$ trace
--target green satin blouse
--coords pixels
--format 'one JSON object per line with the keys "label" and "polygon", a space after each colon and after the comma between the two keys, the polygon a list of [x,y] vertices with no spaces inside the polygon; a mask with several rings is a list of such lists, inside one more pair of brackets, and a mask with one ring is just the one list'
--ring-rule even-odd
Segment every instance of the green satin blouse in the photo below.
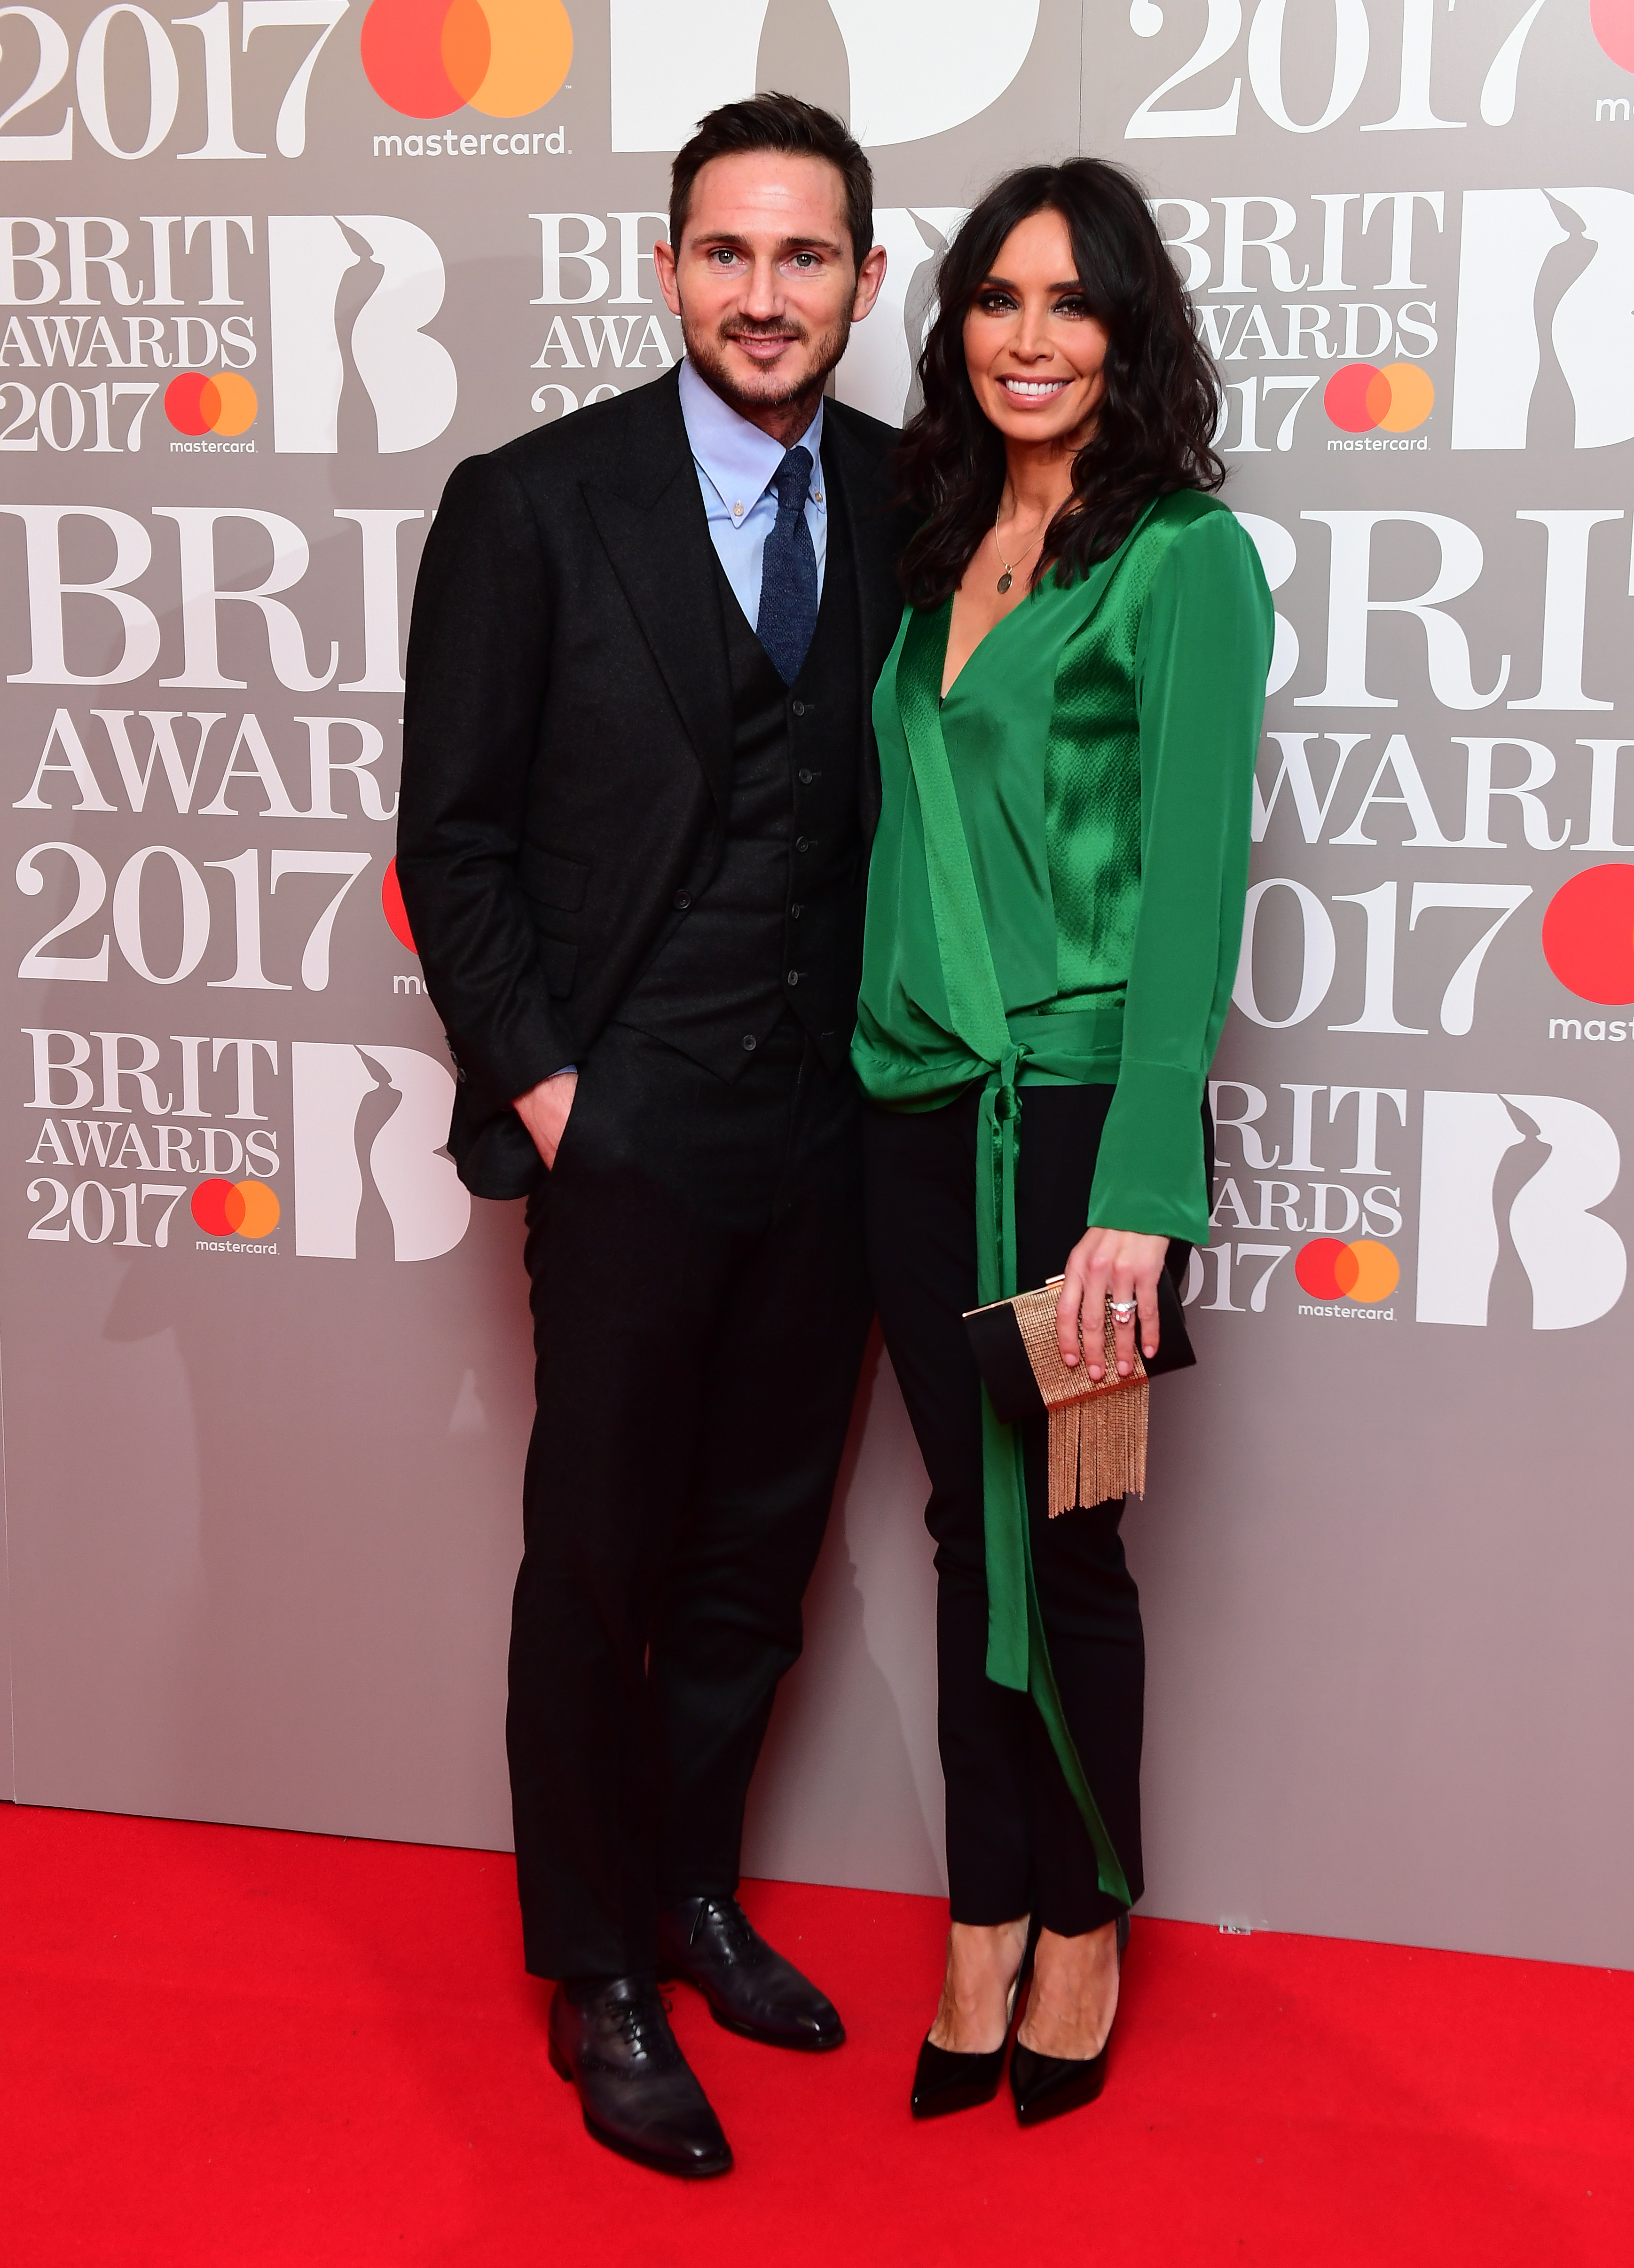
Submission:
{"label": "green satin blouse", "polygon": [[[1115,1083],[1087,1215],[1089,1223],[1207,1242],[1209,1204],[1200,1133],[1202,1090],[1230,1002],[1248,880],[1251,788],[1272,638],[1272,605],[1255,548],[1236,518],[1216,497],[1186,490],[1158,499],[1113,556],[1075,582],[1050,574],[982,640],[937,714],[1021,1086],[1045,1081]],[[923,615],[909,608],[873,699],[884,799],[870,868],[863,978],[853,1061],[863,1087],[876,1101],[912,1109],[936,1107],[995,1067],[956,1032],[927,870],[925,824],[905,721],[916,703],[939,696],[952,601]]]}

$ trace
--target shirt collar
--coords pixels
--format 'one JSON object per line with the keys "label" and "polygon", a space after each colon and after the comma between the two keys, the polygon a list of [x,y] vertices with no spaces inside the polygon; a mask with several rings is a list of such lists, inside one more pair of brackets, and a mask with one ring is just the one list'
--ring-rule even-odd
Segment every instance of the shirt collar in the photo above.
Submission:
{"label": "shirt collar", "polygon": [[[784,454],[784,446],[737,413],[701,378],[688,360],[683,360],[679,373],[681,403],[688,441],[696,461],[715,488],[735,524],[741,526],[776,475]],[[820,396],[816,415],[796,445],[806,448],[818,468],[825,405]],[[813,488],[820,490],[823,483],[814,468]]]}

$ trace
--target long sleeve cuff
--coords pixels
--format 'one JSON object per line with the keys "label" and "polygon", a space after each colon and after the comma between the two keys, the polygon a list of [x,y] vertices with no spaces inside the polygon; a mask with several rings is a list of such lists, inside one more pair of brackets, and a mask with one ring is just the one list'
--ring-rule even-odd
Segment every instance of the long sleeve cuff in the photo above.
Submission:
{"label": "long sleeve cuff", "polygon": [[1206,1186],[1201,1114],[1204,1073],[1124,1057],[1102,1137],[1090,1199],[1087,1224],[1141,1233],[1162,1234],[1204,1246],[1209,1241],[1209,1193]]}

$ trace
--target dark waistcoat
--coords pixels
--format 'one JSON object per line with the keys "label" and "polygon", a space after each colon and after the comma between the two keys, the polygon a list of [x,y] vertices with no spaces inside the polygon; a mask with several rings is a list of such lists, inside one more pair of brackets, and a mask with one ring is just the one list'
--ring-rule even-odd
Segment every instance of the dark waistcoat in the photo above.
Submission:
{"label": "dark waistcoat", "polygon": [[841,512],[832,512],[819,620],[799,677],[786,687],[751,628],[718,560],[714,563],[729,659],[733,718],[733,773],[727,814],[704,850],[702,880],[676,892],[672,926],[617,1012],[617,1019],[666,1042],[727,1079],[741,1072],[786,1009],[808,1031],[830,1071],[843,1064],[854,1027],[860,962],[864,852],[861,824],[860,640],[854,576]]}

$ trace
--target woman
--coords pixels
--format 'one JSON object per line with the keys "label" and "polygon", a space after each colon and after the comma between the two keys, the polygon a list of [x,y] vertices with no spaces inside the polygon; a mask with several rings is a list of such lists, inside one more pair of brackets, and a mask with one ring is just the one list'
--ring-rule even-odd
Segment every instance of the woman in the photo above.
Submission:
{"label": "woman", "polygon": [[904,485],[921,522],[904,559],[905,620],[874,698],[885,804],[872,856],[856,1065],[868,1096],[868,1232],[879,1312],[933,1488],[926,1519],[938,1544],[940,1746],[946,1782],[952,1927],[941,2004],[919,2058],[912,2108],[928,2117],[992,2098],[1026,1962],[1032,1980],[1010,2074],[1019,2115],[1027,2124],[1093,2099],[1103,2083],[1128,1909],[1142,1892],[1139,1789],[1145,1655],[1137,1593],[1120,1543],[1121,1499],[1047,1518],[1042,1421],[1018,1443],[985,1405],[961,1318],[966,1309],[1065,1273],[1056,1318],[1063,1359],[1100,1378],[1109,1300],[1119,1373],[1158,1349],[1157,1282],[1209,1233],[1204,1079],[1226,1011],[1238,951],[1248,865],[1250,791],[1271,641],[1272,607],[1251,541],[1216,497],[1218,383],[1143,197],[1116,168],[1088,159],[1015,173],[974,209],[941,266],[938,314],[920,366],[924,405],[903,437]]}

